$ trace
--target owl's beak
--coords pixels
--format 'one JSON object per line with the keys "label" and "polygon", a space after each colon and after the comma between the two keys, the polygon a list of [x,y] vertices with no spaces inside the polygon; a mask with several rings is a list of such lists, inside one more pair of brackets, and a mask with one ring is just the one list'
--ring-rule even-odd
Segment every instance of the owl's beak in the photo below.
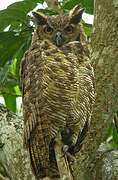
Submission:
{"label": "owl's beak", "polygon": [[61,46],[63,41],[62,37],[62,33],[59,31],[58,31],[55,36],[55,42],[58,47],[60,47]]}

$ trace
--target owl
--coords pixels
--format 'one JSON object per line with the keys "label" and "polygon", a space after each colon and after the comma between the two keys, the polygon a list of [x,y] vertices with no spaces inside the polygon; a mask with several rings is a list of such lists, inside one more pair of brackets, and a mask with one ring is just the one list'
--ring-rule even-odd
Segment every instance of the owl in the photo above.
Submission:
{"label": "owl", "polygon": [[68,152],[74,155],[80,150],[89,127],[94,101],[94,73],[89,58],[89,53],[86,36],[80,23],[84,9],[80,5],[76,5],[70,12],[68,16],[63,15],[51,16],[46,16],[38,12],[33,12],[34,19],[36,28],[33,37],[31,46],[24,56],[21,62],[21,68],[20,73],[23,105],[24,127],[24,143],[29,152],[32,169],[37,180],[44,177],[53,177],[52,166],[52,156],[54,156],[54,147],[55,139],[60,132],[63,144],[68,146]]}

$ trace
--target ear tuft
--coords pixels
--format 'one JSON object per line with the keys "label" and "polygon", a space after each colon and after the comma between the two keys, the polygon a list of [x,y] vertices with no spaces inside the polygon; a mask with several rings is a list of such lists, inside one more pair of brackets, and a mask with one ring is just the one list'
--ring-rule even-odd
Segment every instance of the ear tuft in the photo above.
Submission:
{"label": "ear tuft", "polygon": [[36,24],[41,25],[43,25],[47,23],[47,17],[41,13],[37,12],[32,12],[33,15],[35,19]]}
{"label": "ear tuft", "polygon": [[80,22],[82,18],[82,15],[85,10],[83,7],[82,9],[80,4],[78,5],[77,5],[71,10],[69,16],[71,25],[72,24],[76,24]]}

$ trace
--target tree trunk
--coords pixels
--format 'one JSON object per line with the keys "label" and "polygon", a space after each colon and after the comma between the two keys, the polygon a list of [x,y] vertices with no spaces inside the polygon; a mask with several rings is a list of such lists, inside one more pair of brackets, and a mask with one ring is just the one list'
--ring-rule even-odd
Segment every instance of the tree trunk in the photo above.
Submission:
{"label": "tree trunk", "polygon": [[30,164],[27,151],[23,148],[23,119],[17,116],[10,112],[5,108],[0,105],[0,162],[6,171],[7,172],[7,176],[10,177],[10,180],[33,180],[35,179],[31,171]]}
{"label": "tree trunk", "polygon": [[[118,157],[117,151],[107,153],[107,154],[100,153],[100,155],[96,154],[100,145],[104,140],[105,134],[110,124],[117,109],[118,105],[118,0],[95,0],[94,14],[95,16],[92,34],[90,43],[91,47],[92,63],[95,71],[96,87],[96,102],[94,106],[93,114],[89,131],[82,148],[80,152],[77,154],[78,158],[78,162],[74,165],[75,171],[74,176],[76,180],[81,180],[85,179],[90,180],[102,180],[100,179],[109,180],[114,180],[118,179],[118,171],[115,169],[118,165],[115,161]],[[22,122],[22,118],[20,118],[11,113],[1,106],[0,107],[0,161],[4,167],[9,177],[13,180],[31,180],[35,179],[30,169],[29,160],[25,151],[22,146],[22,133],[23,127]]]}
{"label": "tree trunk", "polygon": [[96,101],[94,106],[90,129],[87,137],[85,140],[83,147],[78,155],[79,159],[78,166],[79,164],[79,171],[77,170],[78,175],[78,179],[82,179],[83,174],[90,174],[90,179],[97,179],[95,166],[96,160],[95,161],[96,154],[96,150],[97,152],[99,146],[104,140],[105,135],[116,111],[118,107],[118,0],[110,0],[106,1],[102,0],[95,0],[94,7],[94,22],[92,34],[90,43],[91,47],[92,63],[95,71],[96,89]]}

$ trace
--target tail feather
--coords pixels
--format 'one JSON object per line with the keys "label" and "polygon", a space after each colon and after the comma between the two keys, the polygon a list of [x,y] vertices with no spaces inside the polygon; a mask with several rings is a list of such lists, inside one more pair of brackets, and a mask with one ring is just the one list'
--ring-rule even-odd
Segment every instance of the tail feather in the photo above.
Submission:
{"label": "tail feather", "polygon": [[37,179],[38,180],[41,178],[46,177],[50,177],[50,170],[49,153],[49,146],[45,146],[47,145],[41,140],[43,139],[39,138],[39,134],[38,137],[33,137],[30,141],[29,139],[29,143],[28,147],[30,156],[31,165],[33,172]]}

